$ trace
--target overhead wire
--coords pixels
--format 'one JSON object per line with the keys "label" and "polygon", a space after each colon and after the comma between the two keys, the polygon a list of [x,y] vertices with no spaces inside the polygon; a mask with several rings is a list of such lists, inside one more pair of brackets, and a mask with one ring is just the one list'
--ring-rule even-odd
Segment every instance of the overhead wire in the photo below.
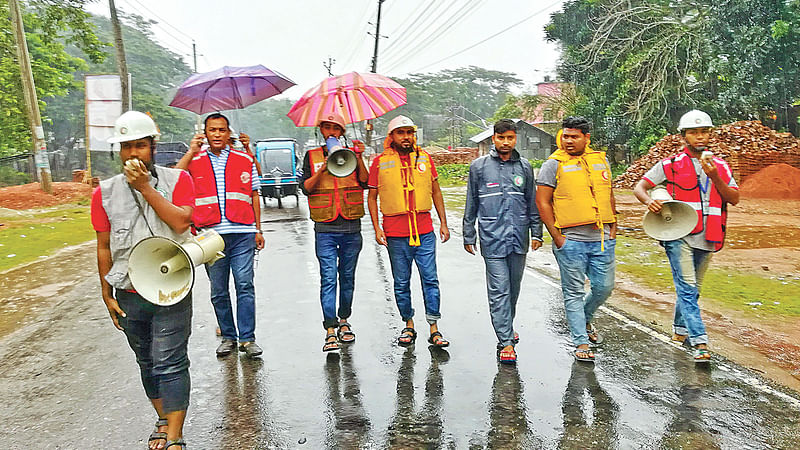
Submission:
{"label": "overhead wire", "polygon": [[[460,12],[460,8],[454,6],[461,0],[453,0],[449,3],[441,2],[432,2],[412,20],[402,32],[398,39],[394,41],[385,49],[384,54],[383,61],[391,61],[396,59],[399,54],[403,53],[407,53],[408,48],[415,46],[424,41],[425,32],[417,32],[417,30],[424,30],[426,31],[439,29],[440,25],[436,25],[437,21],[445,17],[445,22]],[[435,5],[432,11],[429,7]]]}
{"label": "overhead wire", "polygon": [[342,66],[347,70],[352,64],[359,49],[364,43],[366,39],[364,37],[368,31],[368,25],[366,21],[370,14],[372,8],[366,7],[363,11],[361,16],[356,23],[359,30],[358,32],[353,32],[350,39],[344,49],[344,54],[347,59],[345,64]]}
{"label": "overhead wire", "polygon": [[[178,50],[174,45],[170,45],[162,38],[155,37],[162,46],[171,50],[179,55],[183,56],[187,56],[191,55],[192,45],[187,43],[181,39],[177,37],[171,33],[162,26],[159,26],[159,22],[155,22],[154,26],[159,28],[159,30],[166,34],[175,41],[169,44],[177,43],[183,46],[185,48],[182,50]],[[128,0],[119,0],[122,4],[126,5],[135,11],[136,7]]]}
{"label": "overhead wire", "polygon": [[[384,52],[388,52],[393,48],[408,35],[408,32],[413,24],[419,20],[431,7],[438,4],[435,2],[422,2],[418,4],[416,9],[409,14],[393,32],[389,33],[390,36],[396,36],[396,38],[390,42],[384,50]],[[424,10],[420,10],[423,8],[424,6]]]}
{"label": "overhead wire", "polygon": [[548,11],[551,7],[562,4],[563,0],[559,0],[550,4],[544,8],[535,12],[530,15],[511,25],[477,42],[465,48],[424,66],[417,68],[409,72],[417,72],[440,63],[465,52],[498,36],[533,18],[534,17]]}
{"label": "overhead wire", "polygon": [[388,64],[390,67],[385,72],[390,72],[403,65],[409,56],[413,55],[425,47],[433,45],[446,35],[449,29],[458,22],[478,10],[478,5],[484,0],[470,0],[465,6],[447,19],[437,28],[421,37],[416,45],[409,49],[404,53],[394,58],[394,62]]}
{"label": "overhead wire", "polygon": [[164,19],[148,8],[143,4],[137,0],[130,0],[137,4],[143,9],[148,12],[162,23],[170,27],[179,33],[193,41],[194,38],[173,25]]}

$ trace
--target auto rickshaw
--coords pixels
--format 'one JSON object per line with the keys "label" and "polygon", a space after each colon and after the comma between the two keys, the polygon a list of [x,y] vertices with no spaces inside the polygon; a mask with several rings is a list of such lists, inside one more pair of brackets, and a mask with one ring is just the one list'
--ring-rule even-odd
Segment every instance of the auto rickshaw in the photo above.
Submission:
{"label": "auto rickshaw", "polygon": [[277,199],[278,207],[282,209],[282,198],[286,196],[296,196],[296,207],[299,203],[298,185],[302,175],[298,167],[300,159],[299,147],[295,139],[287,138],[271,138],[256,140],[256,157],[262,169],[261,182],[261,196],[265,206],[267,197]]}

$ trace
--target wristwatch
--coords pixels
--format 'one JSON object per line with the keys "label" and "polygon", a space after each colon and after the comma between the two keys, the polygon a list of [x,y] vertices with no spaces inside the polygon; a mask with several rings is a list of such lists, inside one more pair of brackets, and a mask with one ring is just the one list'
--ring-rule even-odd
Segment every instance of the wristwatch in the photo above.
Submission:
{"label": "wristwatch", "polygon": [[263,231],[259,229],[255,232],[258,234],[263,234]]}

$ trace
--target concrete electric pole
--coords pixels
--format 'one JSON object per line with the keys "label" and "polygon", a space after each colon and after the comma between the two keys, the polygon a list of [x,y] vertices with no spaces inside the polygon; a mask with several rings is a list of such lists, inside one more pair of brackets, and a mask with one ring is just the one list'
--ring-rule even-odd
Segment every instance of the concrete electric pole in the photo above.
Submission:
{"label": "concrete electric pole", "polygon": [[122,113],[127,112],[130,108],[131,103],[130,99],[129,78],[123,40],[121,31],[121,27],[117,15],[117,11],[115,5],[114,0],[109,0],[109,4],[112,28],[114,36],[114,45],[115,47],[122,92]]}
{"label": "concrete electric pole", "polygon": [[[374,50],[373,54],[371,72],[376,74],[377,68],[379,41],[381,37],[380,33],[381,11],[382,3],[386,0],[378,0],[378,6],[376,24]],[[366,133],[365,140],[367,146],[371,146],[373,127],[372,121],[368,120],[366,126]]]}
{"label": "concrete electric pole", "polygon": [[14,31],[14,36],[17,46],[17,53],[23,90],[24,98],[32,132],[33,150],[38,176],[42,190],[47,193],[52,193],[52,182],[49,161],[46,151],[46,144],[37,97],[24,29],[22,16],[18,0],[8,0],[12,24]]}

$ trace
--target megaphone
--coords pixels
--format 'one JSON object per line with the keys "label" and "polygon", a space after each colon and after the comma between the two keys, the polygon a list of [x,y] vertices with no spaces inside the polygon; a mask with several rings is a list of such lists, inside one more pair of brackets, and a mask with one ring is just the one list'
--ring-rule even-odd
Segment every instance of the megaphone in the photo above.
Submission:
{"label": "megaphone", "polygon": [[346,177],[353,173],[357,167],[357,156],[355,152],[341,145],[340,140],[332,136],[326,139],[326,146],[328,151],[327,166],[328,172],[337,177]]}
{"label": "megaphone", "polygon": [[224,241],[217,232],[209,229],[189,238],[180,244],[169,238],[157,236],[147,238],[137,243],[132,250],[129,259],[128,275],[136,292],[150,302],[160,306],[168,306],[178,303],[189,293],[193,286],[195,266],[205,263],[212,263],[223,257]]}
{"label": "megaphone", "polygon": [[643,218],[642,224],[644,232],[650,237],[660,241],[667,241],[676,240],[684,237],[690,233],[696,226],[698,219],[697,213],[693,207],[686,203],[681,201],[673,200],[665,188],[656,188],[651,191],[651,198],[655,200],[659,200],[663,201],[661,210],[658,214],[648,210]]}

